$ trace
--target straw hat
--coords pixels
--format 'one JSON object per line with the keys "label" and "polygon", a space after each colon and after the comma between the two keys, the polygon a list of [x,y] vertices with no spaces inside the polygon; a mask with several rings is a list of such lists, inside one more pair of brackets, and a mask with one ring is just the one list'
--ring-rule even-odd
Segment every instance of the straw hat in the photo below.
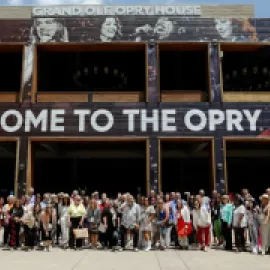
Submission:
{"label": "straw hat", "polygon": [[261,200],[265,199],[269,200],[269,195],[268,194],[264,194],[261,196]]}

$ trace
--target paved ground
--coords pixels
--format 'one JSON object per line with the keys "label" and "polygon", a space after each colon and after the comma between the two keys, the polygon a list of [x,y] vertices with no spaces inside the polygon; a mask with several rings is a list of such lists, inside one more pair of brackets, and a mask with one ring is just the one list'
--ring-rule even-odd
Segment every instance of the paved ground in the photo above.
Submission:
{"label": "paved ground", "polygon": [[59,249],[55,249],[49,253],[38,251],[29,252],[17,251],[0,251],[0,261],[1,269],[8,270],[37,270],[50,270],[54,269],[61,270],[87,270],[91,269],[98,270],[139,270],[141,269],[154,270],[228,270],[244,269],[246,270],[257,270],[270,269],[270,256],[252,255],[248,253],[233,253],[216,250],[209,250],[207,253],[199,251],[187,251],[171,250],[163,252],[161,251],[140,252],[136,253],[131,251],[113,253],[109,251],[95,251],[91,250],[75,251],[64,251]]}

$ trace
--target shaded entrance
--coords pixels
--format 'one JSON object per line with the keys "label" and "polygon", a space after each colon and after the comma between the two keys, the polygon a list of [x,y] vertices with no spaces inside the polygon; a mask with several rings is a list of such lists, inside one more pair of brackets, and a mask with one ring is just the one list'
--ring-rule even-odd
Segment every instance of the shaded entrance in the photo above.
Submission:
{"label": "shaded entrance", "polygon": [[0,142],[0,169],[1,173],[0,190],[0,196],[2,196],[6,198],[8,195],[14,194],[15,173],[16,167],[16,143],[17,142],[14,141],[10,142]]}
{"label": "shaded entrance", "polygon": [[201,141],[173,139],[171,140],[160,140],[161,166],[161,184],[163,192],[168,192],[177,191],[182,193],[189,192],[192,194],[197,194],[200,189],[204,189],[208,195],[213,188],[214,184],[213,167],[212,144],[212,140],[205,141]]}
{"label": "shaded entrance", "polygon": [[240,193],[243,188],[249,189],[250,193],[257,199],[265,190],[269,186],[269,182],[267,178],[269,172],[270,158],[270,141],[266,140],[256,140],[240,141],[241,140],[234,141],[226,140],[226,167],[227,181],[228,191],[235,193]]}
{"label": "shaded entrance", "polygon": [[90,194],[96,190],[100,192],[106,192],[109,196],[116,197],[118,192],[129,192],[135,195],[138,193],[146,194],[146,141],[126,141],[118,142],[114,141],[62,142],[32,142],[33,160],[32,166],[35,191],[40,193],[49,192],[71,192],[75,189],[82,190],[86,190],[87,194]]}

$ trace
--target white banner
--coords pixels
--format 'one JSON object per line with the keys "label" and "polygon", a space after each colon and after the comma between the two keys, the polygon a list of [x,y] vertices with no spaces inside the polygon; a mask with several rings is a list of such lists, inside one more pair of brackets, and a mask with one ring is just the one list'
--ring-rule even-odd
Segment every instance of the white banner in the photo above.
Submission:
{"label": "white banner", "polygon": [[67,114],[65,109],[44,109],[35,114],[32,110],[27,109],[23,112],[11,109],[4,112],[0,116],[0,126],[1,130],[8,133],[12,133],[20,131],[25,132],[31,132],[37,130],[41,132],[65,132],[65,128],[69,128],[66,120],[74,119],[72,126],[76,128],[78,132],[85,132],[90,129],[95,132],[104,133],[108,132],[116,126],[116,129],[121,128],[121,132],[127,133],[138,132],[146,133],[149,132],[155,132],[174,133],[184,129],[188,131],[195,132],[206,131],[213,132],[221,128],[225,131],[258,131],[257,122],[260,117],[262,110],[257,110],[251,111],[247,109],[240,110],[232,109],[223,110],[211,109],[206,112],[198,109],[191,109],[177,117],[177,109],[155,109],[151,110],[143,109],[123,109],[120,114],[115,115],[115,113],[107,109],[99,109],[95,110],[85,109],[75,109]]}
{"label": "white banner", "polygon": [[128,15],[132,16],[136,15],[136,16],[140,15],[145,16],[153,15],[164,16],[201,16],[201,7],[198,5],[160,5],[152,6],[154,5],[126,6],[127,5],[119,6],[109,6],[89,5],[85,6],[83,5],[81,6],[45,6],[34,7],[32,10],[32,17],[79,17],[98,16],[102,15],[107,16],[121,16]]}

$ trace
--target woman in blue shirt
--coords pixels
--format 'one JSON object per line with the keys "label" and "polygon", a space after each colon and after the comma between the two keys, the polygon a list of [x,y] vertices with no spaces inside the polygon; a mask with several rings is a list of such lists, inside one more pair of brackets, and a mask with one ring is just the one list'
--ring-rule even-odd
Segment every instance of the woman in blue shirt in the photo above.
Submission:
{"label": "woman in blue shirt", "polygon": [[222,204],[223,204],[220,210],[221,215],[222,227],[222,233],[224,237],[225,243],[225,249],[228,250],[232,250],[232,222],[233,210],[233,206],[230,202],[229,197],[228,195],[224,195],[222,198]]}

